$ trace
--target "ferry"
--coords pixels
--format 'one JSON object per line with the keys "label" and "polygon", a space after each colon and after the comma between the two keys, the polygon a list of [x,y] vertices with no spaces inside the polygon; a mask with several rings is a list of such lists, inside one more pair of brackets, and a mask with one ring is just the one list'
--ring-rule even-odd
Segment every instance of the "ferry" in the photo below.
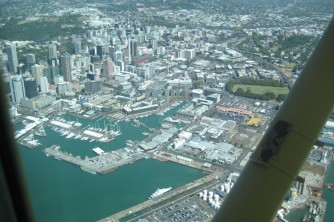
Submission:
{"label": "ferry", "polygon": [[149,199],[157,197],[171,190],[173,188],[171,187],[167,187],[169,188],[165,188],[159,189],[159,188],[151,195]]}

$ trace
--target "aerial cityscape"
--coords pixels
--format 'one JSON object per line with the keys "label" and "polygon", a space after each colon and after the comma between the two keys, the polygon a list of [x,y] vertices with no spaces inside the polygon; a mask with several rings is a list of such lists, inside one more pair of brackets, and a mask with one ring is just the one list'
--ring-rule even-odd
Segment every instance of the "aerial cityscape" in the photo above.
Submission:
{"label": "aerial cityscape", "polygon": [[[0,70],[7,94],[10,114],[36,221],[138,221],[142,222],[173,221],[210,221],[224,202],[251,156],[294,84],[333,16],[334,4],[331,0],[255,0],[251,1],[241,0],[135,0],[58,1],[36,0],[16,1],[0,0]],[[299,221],[330,222],[334,219],[334,185],[333,149],[334,145],[334,110],[318,138],[320,142],[313,149],[276,215],[275,221]]]}

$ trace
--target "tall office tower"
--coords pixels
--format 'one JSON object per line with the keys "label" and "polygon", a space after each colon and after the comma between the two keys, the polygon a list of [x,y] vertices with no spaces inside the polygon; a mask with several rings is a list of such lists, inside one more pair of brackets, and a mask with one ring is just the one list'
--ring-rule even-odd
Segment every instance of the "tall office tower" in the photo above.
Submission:
{"label": "tall office tower", "polygon": [[123,60],[123,55],[121,51],[116,51],[115,54],[115,61],[118,60],[124,61]]}
{"label": "tall office tower", "polygon": [[153,50],[157,50],[158,44],[158,40],[157,39],[153,39],[152,42],[152,48]]}
{"label": "tall office tower", "polygon": [[92,57],[93,56],[96,54],[96,48],[94,47],[95,48],[91,48],[89,49],[89,53]]}
{"label": "tall office tower", "polygon": [[11,72],[16,73],[17,71],[18,62],[16,48],[15,44],[12,44],[7,46],[6,51],[8,58],[8,71]]}
{"label": "tall office tower", "polygon": [[49,91],[49,85],[48,81],[46,77],[40,77],[40,81],[39,79],[40,85],[40,91],[43,93],[48,93]]}
{"label": "tall office tower", "polygon": [[115,63],[115,65],[120,67],[120,71],[124,71],[125,70],[125,66],[123,61],[119,60],[116,60]]}
{"label": "tall office tower", "polygon": [[44,67],[38,64],[34,64],[36,65],[31,66],[31,76],[35,79],[36,79],[39,85],[40,85],[39,79],[43,76],[43,69]]}
{"label": "tall office tower", "polygon": [[130,49],[131,55],[132,57],[137,56],[137,40],[132,38],[130,42]]}
{"label": "tall office tower", "polygon": [[3,69],[7,66],[4,64],[6,64],[5,60],[5,56],[2,51],[1,49],[0,52],[0,69],[4,68]]}
{"label": "tall office tower", "polygon": [[109,57],[113,60],[115,60],[115,56],[116,48],[115,46],[110,46],[109,49]]}
{"label": "tall office tower", "polygon": [[66,82],[71,82],[72,80],[71,69],[72,71],[71,64],[70,54],[66,52],[60,58],[60,72]]}
{"label": "tall office tower", "polygon": [[45,76],[48,80],[49,83],[52,83],[53,82],[52,78],[53,79],[52,77],[51,68],[50,66],[47,66],[43,68],[43,76]]}
{"label": "tall office tower", "polygon": [[53,77],[57,75],[60,75],[60,71],[59,66],[51,66],[51,76],[53,76]]}
{"label": "tall office tower", "polygon": [[131,40],[129,35],[128,38],[128,64],[131,64],[132,63],[131,48]]}
{"label": "tall office tower", "polygon": [[76,56],[76,57],[74,61],[75,69],[77,70],[81,70],[83,61],[83,58],[81,54],[77,55]]}
{"label": "tall office tower", "polygon": [[27,53],[26,58],[27,63],[26,63],[28,67],[29,68],[36,63],[35,54],[28,54]]}
{"label": "tall office tower", "polygon": [[26,69],[26,68],[25,64],[21,63],[19,65],[18,63],[17,70],[17,74],[20,74],[21,75],[25,73]]}
{"label": "tall office tower", "polygon": [[106,58],[108,59],[104,60],[103,65],[103,76],[107,78],[110,78],[113,74],[113,62],[111,58]]}
{"label": "tall office tower", "polygon": [[103,47],[99,45],[97,46],[96,47],[96,53],[99,57],[100,55],[101,60],[102,59],[103,53]]}
{"label": "tall office tower", "polygon": [[24,81],[24,87],[25,89],[26,97],[30,99],[31,98],[36,97],[38,94],[37,84],[35,79],[33,78],[26,78]]}
{"label": "tall office tower", "polygon": [[83,55],[82,60],[82,70],[84,71],[88,71],[89,69],[90,62],[90,58],[89,55],[85,54],[87,55]]}
{"label": "tall office tower", "polygon": [[75,54],[77,55],[81,53],[82,52],[81,45],[81,41],[82,40],[78,39],[77,40],[76,39],[74,43],[75,47]]}
{"label": "tall office tower", "polygon": [[52,43],[48,45],[49,55],[49,59],[53,59],[57,58],[57,52],[56,45]]}
{"label": "tall office tower", "polygon": [[10,82],[11,96],[13,104],[20,104],[21,99],[26,97],[24,85],[24,83],[23,79],[21,75],[17,75],[12,77]]}

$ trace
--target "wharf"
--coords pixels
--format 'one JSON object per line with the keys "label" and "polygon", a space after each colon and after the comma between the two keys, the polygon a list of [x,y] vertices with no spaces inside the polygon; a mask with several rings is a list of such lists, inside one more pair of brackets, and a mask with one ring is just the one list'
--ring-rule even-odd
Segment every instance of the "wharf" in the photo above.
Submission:
{"label": "wharf", "polygon": [[177,158],[181,156],[176,156],[178,155],[162,152],[159,153],[157,152],[153,154],[153,158],[154,158],[160,161],[171,161],[180,164],[190,167],[194,168],[211,173],[215,171],[215,169],[211,166],[210,168],[202,166],[206,163],[203,162],[200,162],[196,160],[187,158]]}
{"label": "wharf", "polygon": [[129,152],[123,149],[118,150],[104,153],[101,155],[89,158],[87,156],[84,160],[79,156],[74,156],[70,153],[64,152],[60,150],[60,146],[54,145],[48,148],[43,151],[47,156],[52,156],[56,159],[63,160],[78,166],[83,170],[93,174],[97,173],[104,174],[109,173],[121,166],[132,163],[136,161],[145,157],[146,155],[145,153],[137,152]]}
{"label": "wharf", "polygon": [[192,182],[188,184],[176,189],[169,192],[159,197],[151,199],[132,207],[122,211],[100,220],[97,222],[119,222],[120,220],[129,217],[134,217],[138,218],[143,215],[151,211],[157,210],[165,205],[170,203],[171,201],[175,201],[186,196],[193,194],[216,182],[216,178],[217,174],[214,173]]}

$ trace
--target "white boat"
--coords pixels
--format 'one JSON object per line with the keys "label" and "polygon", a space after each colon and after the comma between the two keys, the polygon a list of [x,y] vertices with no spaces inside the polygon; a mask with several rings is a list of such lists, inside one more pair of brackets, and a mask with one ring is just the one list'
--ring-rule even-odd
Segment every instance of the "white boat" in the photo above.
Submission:
{"label": "white boat", "polygon": [[74,137],[76,134],[72,132],[71,132],[65,137],[68,139]]}
{"label": "white boat", "polygon": [[167,121],[173,123],[180,123],[180,120],[171,118],[172,117],[169,117],[165,119]]}
{"label": "white boat", "polygon": [[167,187],[169,188],[165,188],[159,189],[159,188],[151,195],[149,199],[160,196],[161,195],[171,190],[173,188],[171,187]]}
{"label": "white boat", "polygon": [[73,124],[74,126],[78,127],[82,126],[82,124],[78,122],[77,122]]}

